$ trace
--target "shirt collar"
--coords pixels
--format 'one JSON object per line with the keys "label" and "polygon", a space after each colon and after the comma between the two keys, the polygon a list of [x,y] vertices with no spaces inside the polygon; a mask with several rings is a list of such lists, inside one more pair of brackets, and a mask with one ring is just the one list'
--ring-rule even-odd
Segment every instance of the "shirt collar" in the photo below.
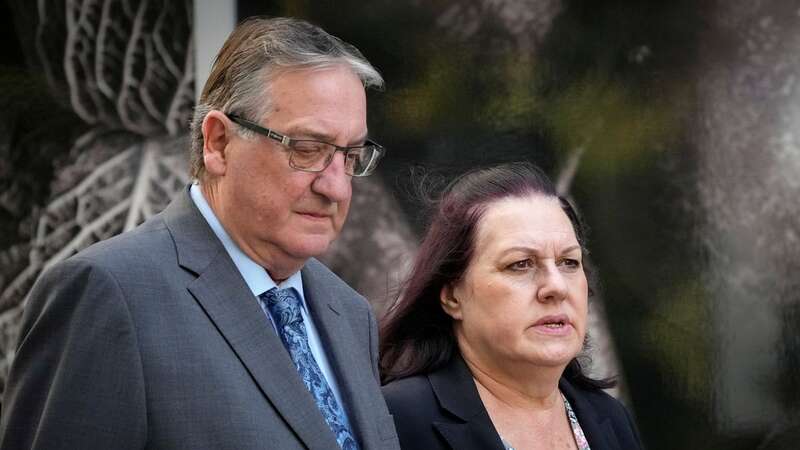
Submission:
{"label": "shirt collar", "polygon": [[306,308],[302,283],[301,271],[297,271],[284,281],[278,284],[271,278],[265,269],[246,255],[230,237],[207,202],[199,185],[196,181],[190,188],[190,196],[200,212],[223,245],[254,296],[257,296],[275,287],[282,289],[295,288],[300,297],[303,308]]}

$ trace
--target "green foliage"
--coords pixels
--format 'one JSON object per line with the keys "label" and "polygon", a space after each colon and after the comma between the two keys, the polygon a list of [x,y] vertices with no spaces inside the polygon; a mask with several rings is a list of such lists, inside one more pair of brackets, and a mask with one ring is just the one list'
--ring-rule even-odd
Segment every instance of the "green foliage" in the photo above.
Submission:
{"label": "green foliage", "polygon": [[488,95],[481,109],[480,122],[492,129],[506,131],[523,130],[542,126],[543,100],[537,90],[536,69],[536,61],[531,56],[520,59],[517,55],[509,54],[501,55],[499,62],[486,70],[486,75],[491,78],[493,87],[491,95]]}
{"label": "green foliage", "polygon": [[413,137],[421,137],[430,132],[431,126],[445,126],[449,122],[461,115],[458,111],[464,111],[460,104],[463,103],[463,93],[454,92],[453,86],[463,86],[465,82],[464,72],[460,70],[455,56],[440,59],[424,60],[419,61],[425,64],[420,70],[418,78],[408,85],[387,93],[387,117],[391,123]]}
{"label": "green foliage", "polygon": [[709,376],[712,370],[713,320],[708,304],[709,295],[700,283],[689,281],[682,285],[670,284],[654,293],[656,308],[642,319],[641,328],[652,352],[646,357],[652,364],[656,365],[666,378],[673,381],[666,387],[672,389],[670,394],[692,404],[697,408],[707,409],[712,393],[712,381]]}
{"label": "green foliage", "polygon": [[674,105],[656,98],[650,99],[637,96],[619,82],[611,82],[599,77],[590,77],[570,85],[566,89],[551,96],[545,107],[545,119],[561,152],[568,152],[582,147],[586,152],[580,171],[591,177],[606,178],[641,167],[654,157],[653,153],[670,145],[679,131],[681,112],[673,109]]}

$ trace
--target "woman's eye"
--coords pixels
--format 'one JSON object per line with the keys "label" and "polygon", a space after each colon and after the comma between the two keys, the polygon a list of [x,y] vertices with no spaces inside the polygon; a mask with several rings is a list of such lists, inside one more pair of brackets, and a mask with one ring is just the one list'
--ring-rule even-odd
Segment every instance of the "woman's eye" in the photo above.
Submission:
{"label": "woman's eye", "polygon": [[514,270],[524,270],[533,267],[533,261],[530,259],[527,259],[523,260],[517,261],[509,265],[508,268]]}
{"label": "woman's eye", "polygon": [[567,268],[576,269],[580,268],[581,266],[581,261],[577,259],[575,259],[567,258],[562,261],[562,265],[566,266]]}

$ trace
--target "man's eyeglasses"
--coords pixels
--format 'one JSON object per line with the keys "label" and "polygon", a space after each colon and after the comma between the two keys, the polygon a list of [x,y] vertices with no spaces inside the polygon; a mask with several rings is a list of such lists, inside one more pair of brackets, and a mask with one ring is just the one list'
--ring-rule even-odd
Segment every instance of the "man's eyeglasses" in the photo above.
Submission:
{"label": "man's eyeglasses", "polygon": [[289,165],[295,169],[310,172],[320,172],[326,169],[330,164],[336,151],[344,152],[345,159],[345,173],[352,176],[360,177],[370,175],[376,168],[379,160],[383,157],[386,152],[385,148],[374,142],[367,140],[364,145],[343,147],[328,143],[313,140],[293,139],[233,114],[225,114],[229,119],[240,126],[261,135],[274,140],[285,146],[289,152]]}

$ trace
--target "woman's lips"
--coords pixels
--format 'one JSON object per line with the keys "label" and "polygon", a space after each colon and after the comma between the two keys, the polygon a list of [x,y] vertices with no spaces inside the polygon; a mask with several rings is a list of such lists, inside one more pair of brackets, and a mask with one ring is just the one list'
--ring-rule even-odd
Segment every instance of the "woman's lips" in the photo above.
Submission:
{"label": "woman's lips", "polygon": [[569,319],[566,315],[560,314],[562,315],[549,315],[541,318],[534,323],[533,327],[537,332],[548,335],[557,336],[561,336],[569,334],[572,329],[572,325]]}

